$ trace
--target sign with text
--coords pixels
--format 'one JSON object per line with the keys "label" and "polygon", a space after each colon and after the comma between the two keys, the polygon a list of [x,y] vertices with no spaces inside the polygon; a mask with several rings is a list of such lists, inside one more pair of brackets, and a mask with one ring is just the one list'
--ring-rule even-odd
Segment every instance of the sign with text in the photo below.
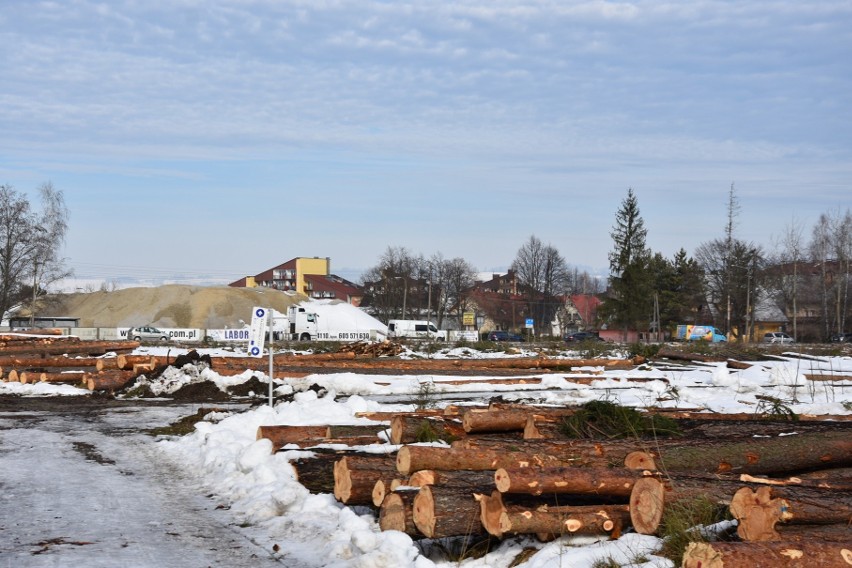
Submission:
{"label": "sign with text", "polygon": [[475,312],[463,312],[463,322],[462,322],[464,326],[473,326],[475,323]]}
{"label": "sign with text", "polygon": [[253,308],[252,318],[249,331],[249,339],[247,351],[249,356],[254,357],[262,357],[267,323],[268,312],[265,308],[259,307]]}
{"label": "sign with text", "polygon": [[527,318],[525,322],[525,326],[527,329],[531,329],[534,328],[534,320],[530,318]]}

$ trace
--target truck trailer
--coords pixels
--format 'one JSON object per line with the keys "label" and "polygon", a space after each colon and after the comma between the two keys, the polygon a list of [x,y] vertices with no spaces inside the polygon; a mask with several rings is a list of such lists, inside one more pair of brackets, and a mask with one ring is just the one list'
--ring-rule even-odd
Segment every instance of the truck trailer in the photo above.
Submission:
{"label": "truck trailer", "polygon": [[330,323],[325,321],[326,317],[300,306],[291,306],[288,311],[286,322],[286,335],[290,340],[305,341],[376,341],[378,337],[378,331],[374,329],[336,329]]}

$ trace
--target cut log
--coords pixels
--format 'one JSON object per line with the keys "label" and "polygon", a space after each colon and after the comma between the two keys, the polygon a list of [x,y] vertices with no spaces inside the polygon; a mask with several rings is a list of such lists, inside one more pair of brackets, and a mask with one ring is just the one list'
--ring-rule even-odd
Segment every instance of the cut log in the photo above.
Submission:
{"label": "cut log", "polygon": [[335,485],[334,472],[335,463],[342,457],[338,454],[315,454],[314,456],[295,459],[290,461],[290,464],[293,468],[298,482],[304,486],[312,493],[324,493],[333,494]]}
{"label": "cut log", "polygon": [[623,466],[627,455],[638,450],[644,451],[651,457],[657,456],[657,450],[670,446],[675,446],[684,442],[673,440],[527,440],[488,439],[480,437],[470,437],[451,443],[454,449],[477,448],[505,452],[525,452],[533,454],[548,454],[569,465],[586,467],[593,466]]}
{"label": "cut log", "polygon": [[[355,412],[355,418],[365,418],[371,420],[382,422],[391,420],[402,413],[399,412],[387,411],[371,411],[367,412]],[[422,409],[415,411],[406,412],[405,414],[411,416],[454,416],[459,415],[457,411],[453,410],[447,409]]]}
{"label": "cut log", "polygon": [[116,367],[122,370],[132,370],[135,365],[140,364],[151,365],[153,369],[156,365],[156,359],[152,359],[151,355],[135,355],[121,354],[116,357]]}
{"label": "cut log", "polygon": [[84,379],[87,389],[91,391],[111,390],[119,390],[127,386],[135,378],[132,372],[116,370],[118,371],[105,371],[97,373],[86,373]]}
{"label": "cut log", "polygon": [[[846,468],[838,468],[838,470],[825,470],[818,472],[813,472],[821,475],[818,477],[813,477],[806,474],[782,479],[775,478],[757,477],[746,474],[740,475],[738,480],[758,485],[766,485],[782,487],[786,486],[791,487],[801,487],[821,489],[828,489],[844,491],[852,491],[852,476]],[[844,477],[840,475],[825,475],[826,472],[834,472],[850,474]]]}
{"label": "cut log", "polygon": [[137,363],[132,366],[132,371],[134,375],[138,376],[138,375],[152,372],[155,369],[155,365],[148,363]]}
{"label": "cut log", "polygon": [[47,357],[31,356],[25,354],[14,356],[0,356],[0,365],[6,367],[22,369],[31,368],[83,368],[90,367],[94,368],[100,359],[92,357],[76,357],[54,356]]}
{"label": "cut log", "polygon": [[488,470],[481,471],[451,470],[420,470],[413,473],[406,482],[406,485],[414,487],[421,487],[427,485],[440,485],[444,487],[473,488],[492,487],[494,482],[494,475],[492,471]]}
{"label": "cut log", "polygon": [[635,451],[628,453],[624,460],[624,466],[629,469],[636,470],[650,470],[652,471],[657,469],[656,461],[651,453],[644,451]]}
{"label": "cut log", "polygon": [[403,480],[397,477],[393,477],[391,478],[381,478],[376,481],[372,493],[372,504],[376,507],[380,507],[385,500],[386,496],[398,488],[407,485]]}
{"label": "cut log", "polygon": [[467,449],[463,450],[445,447],[405,445],[397,453],[397,468],[400,473],[407,475],[415,471],[423,469],[452,470],[469,470],[473,471],[496,470],[502,467],[509,468],[515,468],[550,465],[554,466],[567,464],[550,455],[518,452],[500,452],[495,450],[477,449]]}
{"label": "cut log", "polygon": [[630,495],[630,509],[631,523],[636,531],[641,534],[657,534],[665,507],[680,502],[699,499],[708,500],[714,503],[727,506],[736,492],[743,487],[743,483],[735,480],[703,477],[699,475],[695,478],[680,476],[675,479],[668,478],[665,482],[660,479],[648,476],[637,480]]}
{"label": "cut log", "polygon": [[427,485],[420,488],[413,502],[413,520],[418,530],[428,538],[442,538],[446,537],[479,535],[484,533],[484,529],[480,521],[480,507],[473,494],[481,492]]}
{"label": "cut log", "polygon": [[[754,413],[730,413],[730,414],[672,409],[656,409],[652,412],[663,414],[674,419],[684,419],[727,422],[732,421],[751,421],[766,422],[769,418],[766,414]],[[796,421],[803,422],[824,422],[828,421],[835,422],[847,422],[852,421],[852,415],[833,415],[825,414],[821,415],[799,414]],[[781,421],[789,423],[789,420],[784,419]]]}
{"label": "cut log", "polygon": [[852,381],[852,375],[848,374],[841,374],[828,372],[824,373],[811,374],[805,373],[804,375],[807,380],[816,381]]}
{"label": "cut log", "polygon": [[636,481],[644,476],[641,472],[624,468],[584,468],[562,467],[497,469],[494,475],[495,486],[501,493],[519,493],[533,495],[552,494],[603,495],[617,497],[629,497]]}
{"label": "cut log", "polygon": [[661,522],[666,500],[666,486],[659,480],[651,477],[638,480],[634,485],[630,498],[630,511],[631,523],[637,533],[649,535],[656,533]]}
{"label": "cut log", "polygon": [[117,357],[109,357],[107,358],[100,358],[96,359],[95,367],[97,371],[114,370],[119,368],[117,364]]}
{"label": "cut log", "polygon": [[545,508],[541,510],[533,509],[511,509],[501,513],[499,524],[501,534],[536,534],[543,540],[564,535],[607,535],[618,539],[624,527],[628,526],[630,518],[627,507],[605,506],[561,507],[554,510]]}
{"label": "cut log", "polygon": [[554,422],[566,415],[573,413],[575,409],[561,408],[548,409],[538,408],[515,408],[502,410],[482,409],[470,409],[462,415],[462,422],[464,430],[469,433],[497,432],[524,431],[529,420],[546,422]]}
{"label": "cut log", "polygon": [[327,437],[332,438],[352,438],[365,439],[372,436],[378,442],[380,439],[380,434],[388,429],[388,425],[378,424],[373,425],[328,425]]}
{"label": "cut log", "polygon": [[538,440],[557,439],[563,437],[560,431],[561,426],[559,421],[542,421],[535,416],[529,416],[523,428],[523,440]]}
{"label": "cut log", "polygon": [[715,473],[781,474],[818,468],[852,466],[852,437],[845,431],[790,435],[781,437],[751,439],[726,444],[669,446],[661,449],[658,465],[669,472],[700,471]]}
{"label": "cut log", "polygon": [[849,492],[800,487],[778,487],[746,483],[736,478],[726,478],[715,475],[692,475],[678,474],[664,481],[651,477],[642,478],[635,483],[630,498],[632,523],[637,532],[644,534],[655,534],[659,526],[664,507],[677,503],[700,499],[708,500],[719,505],[730,506],[735,495],[745,487],[751,490],[769,491],[772,496],[787,500],[785,506],[790,512],[794,511],[799,523],[835,523],[852,518],[852,496]]}
{"label": "cut log", "polygon": [[775,528],[778,522],[801,524],[835,524],[852,522],[852,494],[844,491],[825,491],[794,487],[761,486],[755,490],[749,487],[740,488],[731,499],[730,512],[738,521],[738,534],[743,541],[778,541],[782,538]]}
{"label": "cut log", "polygon": [[415,499],[418,494],[418,490],[413,488],[399,490],[389,493],[381,504],[379,511],[379,525],[382,531],[391,530],[396,530],[405,533],[414,538],[422,538],[423,536],[416,527],[413,517],[413,504]]}
{"label": "cut log", "polygon": [[372,505],[374,489],[377,481],[382,478],[388,482],[396,475],[395,456],[384,454],[376,454],[372,456],[347,456],[342,458],[335,463],[333,471],[335,481],[333,494],[338,501],[348,505]]}
{"label": "cut log", "polygon": [[18,374],[18,382],[25,384],[31,384],[39,382],[37,374],[32,372],[23,371]]}
{"label": "cut log", "polygon": [[788,525],[777,527],[782,542],[824,541],[844,544],[848,546],[852,541],[852,524],[846,523],[841,524],[829,525]]}
{"label": "cut log", "polygon": [[743,543],[739,542],[691,543],[687,546],[683,559],[682,568],[848,568],[852,563],[852,550],[849,545],[819,541],[804,541],[795,543],[777,542]]}
{"label": "cut log", "polygon": [[132,341],[78,341],[74,342],[64,340],[46,344],[36,346],[24,345],[4,346],[0,353],[7,355],[29,354],[44,357],[63,354],[83,354],[91,356],[103,355],[109,352],[129,352],[139,347],[139,343]]}
{"label": "cut log", "polygon": [[806,480],[827,480],[848,479],[852,479],[852,467],[847,468],[828,468],[815,471],[798,474],[797,477]]}
{"label": "cut log", "polygon": [[309,448],[321,446],[345,446],[349,448],[354,448],[358,446],[375,445],[383,445],[386,443],[373,436],[360,436],[362,437],[330,438],[307,440],[296,444],[304,448]]}
{"label": "cut log", "polygon": [[272,443],[272,453],[276,452],[288,444],[295,444],[309,440],[314,440],[327,438],[328,426],[326,425],[313,426],[291,425],[267,425],[258,427],[256,434],[256,439],[269,439]]}
{"label": "cut log", "polygon": [[[481,494],[475,495],[480,507],[480,521],[487,533],[502,539],[506,533],[525,534],[534,534],[541,540],[550,540],[554,537],[564,534],[608,534],[614,538],[618,537],[623,527],[629,526],[630,518],[628,505],[560,506],[534,505],[508,505],[504,503],[504,495],[495,489],[491,494]],[[566,526],[565,521],[570,521]]]}
{"label": "cut log", "polygon": [[423,417],[401,414],[394,417],[391,421],[390,443],[394,445],[421,442],[431,442],[439,440],[443,440],[448,442],[464,436],[466,434],[460,422],[451,418],[432,416]]}
{"label": "cut log", "polygon": [[60,383],[69,383],[78,384],[83,382],[85,375],[81,370],[80,372],[45,373],[40,373],[39,377],[39,381],[43,382]]}

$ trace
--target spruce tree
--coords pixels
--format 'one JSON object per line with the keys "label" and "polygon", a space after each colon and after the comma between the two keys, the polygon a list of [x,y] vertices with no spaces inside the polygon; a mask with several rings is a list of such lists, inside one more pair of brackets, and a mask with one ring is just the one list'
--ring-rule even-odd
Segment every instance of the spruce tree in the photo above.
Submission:
{"label": "spruce tree", "polygon": [[649,269],[650,253],[646,247],[647,230],[641,217],[637,199],[631,187],[616,214],[616,220],[611,235],[615,246],[609,256],[610,266],[610,291],[601,309],[611,322],[623,330],[625,338],[628,330],[647,330],[651,319],[653,299],[653,276]]}

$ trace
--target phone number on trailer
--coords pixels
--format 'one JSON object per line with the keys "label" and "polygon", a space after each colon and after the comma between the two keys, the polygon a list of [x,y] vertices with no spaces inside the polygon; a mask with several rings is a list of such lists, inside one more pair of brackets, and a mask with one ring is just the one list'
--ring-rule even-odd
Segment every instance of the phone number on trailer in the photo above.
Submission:
{"label": "phone number on trailer", "polygon": [[359,340],[370,339],[370,332],[343,332],[335,334],[324,332],[326,333],[317,333],[317,340]]}

